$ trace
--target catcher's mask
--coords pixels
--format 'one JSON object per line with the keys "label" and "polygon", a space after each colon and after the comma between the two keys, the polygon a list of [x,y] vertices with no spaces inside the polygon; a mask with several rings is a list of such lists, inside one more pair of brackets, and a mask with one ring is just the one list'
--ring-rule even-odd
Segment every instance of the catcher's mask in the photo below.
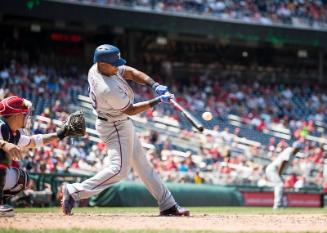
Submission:
{"label": "catcher's mask", "polygon": [[27,129],[29,129],[30,126],[31,128],[31,117],[32,103],[29,101],[23,98],[16,96],[11,96],[4,99],[0,102],[0,116],[8,117],[9,116],[19,114],[23,114],[24,116],[24,123],[23,127]]}

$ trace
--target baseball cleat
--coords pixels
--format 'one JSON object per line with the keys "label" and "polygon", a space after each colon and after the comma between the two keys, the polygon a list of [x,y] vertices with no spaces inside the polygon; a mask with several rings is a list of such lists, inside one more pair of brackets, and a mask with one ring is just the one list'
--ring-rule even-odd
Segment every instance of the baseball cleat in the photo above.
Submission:
{"label": "baseball cleat", "polygon": [[12,207],[8,205],[0,205],[0,217],[11,217],[15,216],[15,212],[13,208],[14,207]]}
{"label": "baseball cleat", "polygon": [[190,211],[185,208],[181,207],[177,204],[172,207],[166,210],[160,212],[160,216],[190,216]]}
{"label": "baseball cleat", "polygon": [[62,210],[65,215],[72,215],[72,210],[74,206],[75,202],[75,201],[68,191],[67,186],[67,184],[63,184],[61,188],[62,196],[61,202],[61,206]]}

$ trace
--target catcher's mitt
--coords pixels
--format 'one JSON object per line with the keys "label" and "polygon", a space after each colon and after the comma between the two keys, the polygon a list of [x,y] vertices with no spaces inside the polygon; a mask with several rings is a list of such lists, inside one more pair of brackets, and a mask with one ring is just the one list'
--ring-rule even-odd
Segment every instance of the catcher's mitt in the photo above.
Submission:
{"label": "catcher's mitt", "polygon": [[85,122],[84,113],[81,111],[77,111],[69,115],[67,119],[61,127],[57,132],[57,135],[59,139],[62,139],[66,137],[79,137],[84,136],[86,130],[85,126]]}

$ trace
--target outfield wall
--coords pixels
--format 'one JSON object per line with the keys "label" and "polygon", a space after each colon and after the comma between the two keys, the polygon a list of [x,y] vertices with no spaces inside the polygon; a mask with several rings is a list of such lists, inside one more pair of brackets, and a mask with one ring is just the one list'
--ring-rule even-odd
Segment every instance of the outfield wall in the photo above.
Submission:
{"label": "outfield wall", "polygon": [[[184,206],[241,206],[243,203],[241,193],[234,187],[229,187],[208,185],[186,184],[182,184],[168,183],[167,186],[178,203]],[[93,198],[91,198],[89,204],[92,206],[158,206],[155,200],[147,190],[143,184],[136,182],[121,182],[114,185]]]}
{"label": "outfield wall", "polygon": [[[271,188],[244,185],[234,186],[226,186],[199,184],[188,184],[166,183],[167,187],[172,193],[179,204],[186,206],[273,206],[273,194]],[[113,185],[98,195],[93,197],[89,201],[85,200],[80,204],[87,206],[87,205],[96,206],[157,206],[155,200],[142,183],[128,181],[124,181]],[[294,190],[286,190],[284,197],[284,202],[287,206],[302,207],[316,207],[327,206],[327,193],[324,194],[321,189],[304,189],[298,192],[294,192]],[[45,183],[51,184],[51,190],[53,198],[59,192],[58,187],[64,182],[72,183],[76,182],[80,182],[90,177],[86,175],[63,174],[31,173],[31,177],[35,182],[37,191],[44,190]],[[51,205],[55,205],[56,200],[52,200]]]}
{"label": "outfield wall", "polygon": [[[167,186],[178,203],[184,206],[273,206],[274,195],[272,191],[248,191],[239,191],[240,189],[236,187],[230,187],[214,185],[208,185],[167,183]],[[136,206],[140,207],[145,206],[157,206],[156,201],[142,183],[125,181],[114,185],[96,196],[90,199],[89,205],[94,206],[125,206],[127,207]],[[322,197],[321,193],[292,192],[286,192],[283,198],[284,205],[291,207],[322,207]]]}
{"label": "outfield wall", "polygon": [[[321,207],[322,205],[322,195],[319,193],[302,193],[288,192],[284,194],[283,199],[283,204],[284,206],[293,207]],[[246,191],[248,192],[242,192],[244,206],[273,206],[274,200],[274,196],[273,192],[252,192]]]}

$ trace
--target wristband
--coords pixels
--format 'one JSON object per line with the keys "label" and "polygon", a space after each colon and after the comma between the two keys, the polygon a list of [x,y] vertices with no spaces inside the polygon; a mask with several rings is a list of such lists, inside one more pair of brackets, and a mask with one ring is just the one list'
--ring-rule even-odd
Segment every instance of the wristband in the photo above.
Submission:
{"label": "wristband", "polygon": [[145,81],[144,79],[145,84],[151,87],[156,83],[152,78],[148,77]]}
{"label": "wristband", "polygon": [[65,128],[59,128],[61,129],[57,130],[57,137],[61,140],[65,138],[66,137]]}
{"label": "wristband", "polygon": [[44,135],[38,134],[36,135],[34,135],[33,138],[35,142],[36,147],[42,147],[44,145],[43,136]]}
{"label": "wristband", "polygon": [[155,90],[157,86],[158,87],[160,84],[157,82],[156,82],[151,85],[153,90]]}
{"label": "wristband", "polygon": [[161,102],[160,96],[155,98],[154,98],[148,101],[148,104],[152,107],[156,105]]}

